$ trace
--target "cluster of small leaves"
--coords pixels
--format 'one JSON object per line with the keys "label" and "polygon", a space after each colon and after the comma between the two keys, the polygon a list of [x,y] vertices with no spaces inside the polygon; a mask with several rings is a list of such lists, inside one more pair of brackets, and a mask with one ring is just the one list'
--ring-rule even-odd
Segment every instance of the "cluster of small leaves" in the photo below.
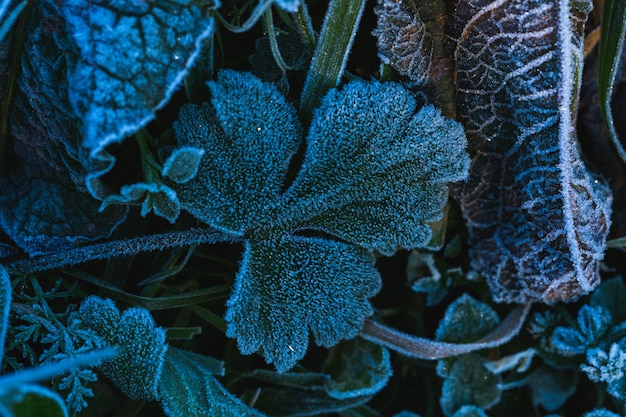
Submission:
{"label": "cluster of small leaves", "polygon": [[[71,290],[60,292],[59,288],[61,281],[57,281],[55,286],[49,291],[44,291],[37,280],[32,277],[18,282],[18,286],[28,286],[34,291],[32,296],[22,292],[18,296],[19,303],[15,304],[13,321],[17,323],[10,328],[10,342],[7,350],[18,349],[30,366],[52,364],[63,360],[77,357],[82,354],[94,351],[105,346],[101,338],[89,328],[85,328],[76,314],[75,305],[69,304],[64,312],[55,314],[48,302],[55,299],[66,299],[74,294]],[[75,367],[66,375],[55,381],[55,386],[60,390],[66,393],[66,403],[70,410],[80,411],[87,406],[86,398],[93,397],[93,392],[90,386],[97,380],[97,375],[92,369]],[[33,349],[34,344],[46,346],[38,356]]]}

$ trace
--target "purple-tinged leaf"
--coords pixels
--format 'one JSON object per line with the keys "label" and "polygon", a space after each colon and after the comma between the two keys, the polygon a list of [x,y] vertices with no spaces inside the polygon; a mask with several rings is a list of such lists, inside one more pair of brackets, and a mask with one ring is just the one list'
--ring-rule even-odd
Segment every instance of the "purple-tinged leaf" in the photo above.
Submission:
{"label": "purple-tinged leaf", "polygon": [[599,282],[598,270],[610,224],[611,198],[608,189],[588,173],[581,159],[574,126],[583,57],[581,36],[586,13],[574,7],[588,8],[588,2],[573,3],[569,0],[531,0],[495,1],[476,0],[459,3],[457,10],[458,45],[456,50],[459,117],[465,126],[473,159],[469,181],[460,187],[458,195],[470,230],[471,256],[474,267],[487,279],[496,301],[521,303],[533,300],[549,303],[572,300],[591,291]]}

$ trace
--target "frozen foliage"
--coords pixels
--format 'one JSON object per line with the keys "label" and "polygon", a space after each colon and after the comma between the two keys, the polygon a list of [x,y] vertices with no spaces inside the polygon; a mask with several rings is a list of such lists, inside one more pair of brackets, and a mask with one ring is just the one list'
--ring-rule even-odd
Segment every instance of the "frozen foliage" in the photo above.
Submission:
{"label": "frozen foliage", "polygon": [[450,368],[448,376],[445,378],[440,399],[440,404],[445,415],[449,417],[453,415],[462,407],[466,405],[474,405],[483,409],[487,409],[497,403],[500,399],[501,392],[499,386],[501,382],[500,377],[489,372],[484,365],[485,361],[482,357],[476,354],[471,353],[462,356],[457,359]]}
{"label": "frozen foliage", "polygon": [[[355,82],[329,92],[315,112],[307,136],[305,158],[299,173],[289,187],[284,183],[290,159],[300,146],[302,130],[294,109],[272,84],[262,82],[249,74],[221,70],[217,81],[208,83],[212,93],[212,104],[185,106],[174,126],[179,145],[205,149],[196,178],[184,184],[171,184],[178,194],[183,208],[211,226],[249,238],[226,315],[228,323],[227,335],[237,338],[242,353],[251,353],[262,348],[266,359],[283,372],[291,367],[306,353],[309,330],[318,345],[332,346],[342,339],[355,337],[372,308],[367,300],[379,290],[380,280],[371,250],[391,255],[399,247],[410,249],[426,245],[432,236],[427,222],[438,220],[447,198],[447,182],[463,180],[469,163],[463,131],[458,123],[445,119],[432,105],[419,108],[411,93],[398,84]],[[343,240],[297,236],[303,230],[318,230]]]}
{"label": "frozen foliage", "polygon": [[486,413],[479,407],[472,405],[465,405],[460,408],[454,413],[453,417],[488,417]]}
{"label": "frozen foliage", "polygon": [[162,406],[166,414],[170,417],[199,417],[204,416],[241,417],[263,417],[261,413],[247,406],[231,394],[215,379],[213,375],[222,375],[224,371],[222,363],[213,359],[174,348],[169,348],[165,356],[162,375],[159,384],[159,390]]}
{"label": "frozen foliage", "polygon": [[340,343],[332,349],[328,358],[324,365],[324,372],[331,377],[324,385],[326,391],[329,396],[339,399],[355,398],[361,396],[373,395],[383,388],[391,376],[392,372],[389,352],[386,348],[368,341],[361,338],[357,338]]}
{"label": "frozen foliage", "polygon": [[174,2],[124,2],[109,0],[86,2],[79,0],[63,1],[62,11],[71,44],[74,52],[68,61],[69,101],[82,122],[81,131],[84,137],[84,145],[95,155],[107,145],[135,132],[154,118],[154,111],[164,105],[181,82],[199,51],[202,40],[213,33],[213,20],[207,11],[217,5],[214,1],[196,0],[181,0]]}
{"label": "frozen foliage", "polygon": [[427,35],[426,26],[417,16],[403,9],[402,1],[392,0],[378,0],[378,4],[375,10],[377,17],[377,27],[372,34],[378,38],[378,55],[382,62],[389,65],[401,74],[407,76],[418,84],[422,84],[427,78],[431,63],[431,54],[430,45],[426,40]]}
{"label": "frozen foliage", "polygon": [[598,348],[592,348],[587,350],[586,354],[587,364],[582,364],[581,368],[592,381],[600,381],[610,383],[624,377],[624,368],[626,364],[626,353],[619,344],[612,344],[608,352]]}
{"label": "frozen foliage", "polygon": [[487,305],[476,300],[467,294],[463,294],[447,307],[444,317],[439,324],[436,333],[436,339],[440,341],[459,343],[475,341],[486,334],[498,325],[500,320],[496,313]]}
{"label": "frozen foliage", "polygon": [[599,282],[599,261],[604,257],[605,241],[610,227],[611,199],[608,189],[588,173],[581,159],[574,131],[574,123],[583,57],[582,32],[586,15],[572,7],[570,0],[545,1],[541,0],[487,1],[461,1],[456,10],[456,28],[454,36],[458,41],[455,53],[457,62],[458,114],[466,129],[473,159],[468,182],[457,190],[470,231],[470,253],[474,267],[487,278],[496,301],[519,302],[537,300],[549,303],[572,300],[591,291]]}
{"label": "frozen foliage", "polygon": [[588,412],[583,415],[583,417],[620,417],[620,415],[611,411],[604,409],[595,409],[595,410]]}
{"label": "frozen foliage", "polygon": [[607,332],[611,325],[611,316],[609,312],[601,307],[593,307],[585,305],[579,310],[578,317],[578,328],[564,327],[557,327],[553,333],[552,342],[554,346],[560,354],[568,356],[585,353],[588,347],[595,347]]}
{"label": "frozen foliage", "polygon": [[[23,160],[24,165],[0,177],[0,187],[6,191],[0,198],[0,226],[17,245],[32,255],[75,246],[87,241],[109,236],[125,216],[125,209],[117,207],[98,213],[99,202],[84,196],[85,191],[100,200],[110,194],[99,178],[112,167],[114,160],[103,148],[133,133],[154,118],[154,112],[165,104],[182,81],[199,51],[200,45],[213,31],[213,19],[208,11],[217,5],[211,1],[197,0],[148,3],[101,0],[96,2],[43,0],[31,3],[23,30],[25,38],[21,59],[11,61],[20,68],[7,68],[8,77],[19,77],[13,103],[2,108],[7,109],[14,153]],[[177,214],[176,201],[163,188],[153,193],[147,192],[148,207],[172,221]],[[24,4],[3,1],[0,11],[7,12],[10,21]]]}
{"label": "frozen foliage", "polygon": [[158,387],[167,348],[164,330],[156,326],[148,311],[142,308],[128,308],[122,315],[111,300],[91,296],[83,301],[78,312],[84,324],[101,336],[108,346],[115,347],[118,351],[118,356],[113,360],[102,365],[101,369],[115,384],[122,391],[132,399],[155,399],[159,398]]}
{"label": "frozen foliage", "polygon": [[217,228],[242,234],[247,231],[275,221],[273,210],[277,204],[290,159],[300,145],[302,131],[295,110],[276,89],[248,74],[231,71],[221,71],[218,81],[209,84],[212,94],[212,105],[186,105],[182,110],[174,126],[179,143],[183,146],[190,146],[205,150],[196,178],[188,183],[175,186],[183,207],[197,218]]}

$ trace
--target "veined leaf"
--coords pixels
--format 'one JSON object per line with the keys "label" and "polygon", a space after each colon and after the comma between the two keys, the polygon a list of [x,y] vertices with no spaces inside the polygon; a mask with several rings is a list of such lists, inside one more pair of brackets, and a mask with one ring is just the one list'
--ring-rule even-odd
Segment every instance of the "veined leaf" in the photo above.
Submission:
{"label": "veined leaf", "polygon": [[162,405],[165,412],[169,417],[199,417],[203,416],[242,417],[263,417],[263,414],[247,406],[223,388],[213,376],[223,374],[223,364],[213,359],[178,349],[170,348],[165,357],[162,376],[158,386]]}
{"label": "veined leaf", "polygon": [[586,171],[579,152],[573,123],[576,112],[583,58],[581,35],[586,13],[576,8],[590,9],[590,2],[550,1],[536,0],[488,1],[459,2],[458,10],[458,45],[456,49],[459,116],[466,128],[473,160],[469,181],[459,188],[459,197],[470,229],[471,255],[474,267],[485,276],[497,301],[518,302],[537,300],[549,303],[572,300],[591,291],[599,282],[598,270],[610,224],[611,200],[608,189]]}
{"label": "veined leaf", "polygon": [[622,160],[626,163],[626,152],[615,129],[611,107],[611,99],[618,65],[622,52],[626,30],[626,0],[605,0],[603,9],[598,62],[598,94],[600,102],[600,110],[604,119],[609,134]]}

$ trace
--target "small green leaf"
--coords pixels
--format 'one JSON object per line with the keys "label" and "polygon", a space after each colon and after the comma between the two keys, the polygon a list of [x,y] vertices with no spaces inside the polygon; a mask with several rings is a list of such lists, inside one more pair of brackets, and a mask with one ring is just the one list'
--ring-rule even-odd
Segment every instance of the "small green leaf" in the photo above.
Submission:
{"label": "small green leaf", "polygon": [[463,294],[447,307],[444,317],[440,322],[436,334],[436,339],[440,341],[455,343],[462,343],[475,341],[488,333],[497,326],[500,320],[496,313],[487,305],[476,300],[467,294]]}
{"label": "small green leaf", "polygon": [[50,389],[31,384],[20,384],[4,388],[0,388],[0,416],[3,417],[68,417],[67,409],[61,397]]}
{"label": "small green leaf", "polygon": [[444,382],[440,402],[442,409],[446,416],[451,416],[458,410],[465,405],[475,405],[485,409],[497,403],[500,399],[501,392],[499,386],[501,381],[500,377],[489,372],[484,365],[485,361],[482,357],[476,354],[471,353],[459,357],[451,367],[449,375]]}
{"label": "small green leaf", "polygon": [[12,288],[9,275],[5,268],[0,263],[0,365],[2,364],[5,345],[5,341],[6,333],[9,327],[9,316],[12,294]]}
{"label": "small green leaf", "polygon": [[615,129],[611,107],[611,99],[618,65],[623,48],[624,38],[626,31],[626,0],[605,0],[604,3],[601,32],[599,44],[598,71],[598,90],[600,109],[610,136],[622,160],[626,162],[626,153],[618,137]]}
{"label": "small green leaf", "polygon": [[205,152],[203,149],[192,147],[183,147],[175,150],[165,161],[162,171],[162,175],[169,178],[178,183],[184,183],[189,181],[197,174],[201,159]]}
{"label": "small green leaf", "polygon": [[356,398],[375,394],[385,386],[392,373],[389,351],[384,347],[373,343],[361,338],[357,338],[340,343],[332,349],[323,369],[327,373],[331,376],[330,380],[326,381],[325,388],[328,395],[334,398],[341,399]]}
{"label": "small green leaf", "polygon": [[128,308],[122,315],[111,300],[92,296],[83,301],[79,310],[80,316],[86,325],[100,335],[109,346],[116,347],[119,351],[119,355],[113,360],[106,363],[101,366],[102,371],[110,378],[119,389],[132,399],[158,399],[158,386],[167,347],[165,333],[162,328],[156,326],[149,312],[142,308]]}

